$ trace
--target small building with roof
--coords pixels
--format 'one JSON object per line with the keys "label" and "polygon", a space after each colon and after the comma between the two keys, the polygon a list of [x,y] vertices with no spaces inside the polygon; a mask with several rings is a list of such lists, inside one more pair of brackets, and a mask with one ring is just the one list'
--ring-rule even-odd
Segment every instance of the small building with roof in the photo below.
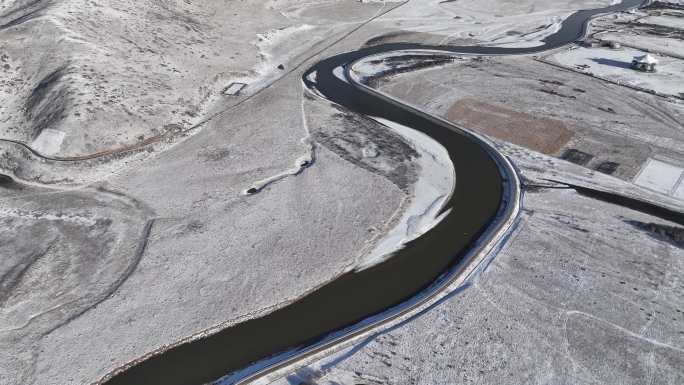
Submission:
{"label": "small building with roof", "polygon": [[658,60],[653,57],[651,54],[646,54],[641,56],[635,56],[631,63],[631,68],[637,70],[645,72],[656,72],[656,65],[658,64]]}

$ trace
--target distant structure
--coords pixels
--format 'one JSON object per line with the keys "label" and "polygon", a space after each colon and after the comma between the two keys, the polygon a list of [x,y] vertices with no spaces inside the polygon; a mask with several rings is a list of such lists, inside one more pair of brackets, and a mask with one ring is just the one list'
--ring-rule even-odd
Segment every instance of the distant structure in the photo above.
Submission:
{"label": "distant structure", "polygon": [[601,42],[598,40],[594,38],[587,38],[585,39],[580,41],[580,45],[586,48],[596,48],[601,46]]}
{"label": "distant structure", "polygon": [[631,68],[639,71],[648,72],[656,72],[656,66],[659,61],[649,54],[646,54],[642,56],[636,56],[632,59]]}

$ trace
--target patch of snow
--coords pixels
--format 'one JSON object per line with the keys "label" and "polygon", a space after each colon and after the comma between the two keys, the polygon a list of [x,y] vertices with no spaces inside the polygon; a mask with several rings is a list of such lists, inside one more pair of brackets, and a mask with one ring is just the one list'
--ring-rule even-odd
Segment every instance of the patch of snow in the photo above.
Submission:
{"label": "patch of snow", "polygon": [[[414,184],[409,203],[394,226],[380,239],[373,244],[373,249],[362,254],[355,268],[356,271],[364,270],[388,259],[396,252],[402,249],[407,243],[428,231],[442,220],[449,210],[440,214],[444,204],[450,197],[453,192],[456,181],[455,170],[448,153],[442,145],[427,135],[413,129],[383,118],[368,116],[372,119],[390,128],[399,134],[413,146],[420,156],[414,159],[418,166],[419,172],[418,181]],[[434,55],[434,51],[418,50],[406,51],[374,55],[353,63],[349,73],[351,81],[363,84],[366,79],[374,74],[381,73],[392,68],[385,59],[392,56],[409,54],[430,56]]]}
{"label": "patch of snow", "polygon": [[96,224],[96,220],[91,217],[85,216],[78,213],[65,213],[57,215],[53,213],[34,210],[27,210],[16,208],[4,207],[0,209],[0,217],[4,218],[7,217],[13,217],[20,218],[32,221],[44,220],[45,221],[59,221],[72,223],[85,226],[93,226]]}
{"label": "patch of snow", "polygon": [[317,81],[317,71],[314,71],[307,75],[306,79],[312,82],[312,83],[316,83]]}
{"label": "patch of snow", "polygon": [[666,37],[649,35],[638,35],[619,32],[602,32],[596,35],[603,40],[616,41],[626,46],[630,46],[638,48],[647,49],[653,52],[657,52],[676,57],[684,52],[684,41],[678,39],[674,39]]}
{"label": "patch of snow", "polygon": [[355,268],[356,271],[364,270],[388,259],[396,252],[403,248],[405,244],[427,232],[437,224],[448,214],[450,209],[440,214],[444,204],[450,197],[453,192],[456,181],[455,170],[448,153],[444,147],[436,141],[423,133],[389,120],[371,116],[376,121],[392,129],[406,139],[421,156],[414,160],[420,168],[419,178],[414,186],[410,202],[395,226],[391,229],[377,242],[372,250],[361,258]]}
{"label": "patch of snow", "polygon": [[501,43],[496,44],[492,44],[492,45],[497,47],[516,48],[530,48],[537,47],[543,45],[543,42],[539,41],[517,41],[519,42],[505,43],[501,44]]}
{"label": "patch of snow", "polygon": [[259,53],[260,62],[250,71],[231,78],[230,81],[240,83],[250,84],[250,89],[259,89],[269,82],[274,80],[280,76],[281,72],[275,70],[279,65],[284,64],[291,60],[295,54],[302,51],[299,49],[295,49],[295,45],[301,46],[301,42],[305,40],[308,33],[317,28],[316,26],[308,24],[301,24],[288,27],[270,30],[266,32],[257,34],[257,38],[255,44]]}
{"label": "patch of snow", "polygon": [[[399,65],[391,64],[391,58],[404,55],[417,56],[425,56],[425,60],[429,60],[433,56],[437,55],[441,57],[449,57],[454,60],[464,60],[465,55],[439,51],[420,49],[404,50],[399,52],[395,51],[377,54],[363,60],[354,63],[350,70],[350,74],[355,81],[362,83],[366,83],[371,76],[383,73],[390,73],[394,70],[406,68],[410,68],[412,61],[407,61]],[[420,71],[420,68],[415,68],[410,71]],[[435,65],[428,68],[434,69]]]}
{"label": "patch of snow", "polygon": [[357,62],[353,64],[351,70],[354,76],[357,76],[360,82],[364,82],[367,77],[371,75],[381,73],[392,69],[392,66],[387,63],[388,62],[382,59],[389,57],[397,53],[390,53],[374,55],[373,58],[376,60],[362,60]]}
{"label": "patch of snow", "polygon": [[546,27],[533,32],[517,36],[507,34],[501,37],[495,37],[491,40],[493,44],[486,44],[489,45],[493,45],[514,48],[525,48],[542,46],[544,44],[542,40],[548,36],[559,31],[561,29],[563,18],[556,16],[550,18],[551,22]]}
{"label": "patch of snow", "polygon": [[33,142],[29,145],[38,152],[44,155],[53,155],[59,152],[62,144],[65,137],[65,132],[59,130],[53,129],[48,128],[43,130]]}
{"label": "patch of snow", "polygon": [[642,18],[637,21],[639,23],[652,24],[679,29],[684,29],[684,18],[671,16],[666,16],[660,15],[662,16],[650,16]]}
{"label": "patch of snow", "polygon": [[258,48],[262,61],[257,67],[256,72],[261,75],[272,72],[274,67],[287,61],[291,58],[293,53],[292,44],[300,44],[301,40],[312,30],[317,26],[306,24],[302,24],[289,27],[271,30],[262,34],[257,34],[257,40],[256,45]]}
{"label": "patch of snow", "polygon": [[635,178],[634,183],[641,186],[670,195],[678,192],[681,188],[682,177],[684,176],[684,168],[659,160],[649,158],[639,173]]}
{"label": "patch of snow", "polygon": [[453,41],[461,40],[474,41],[474,44],[506,44],[524,41],[528,44],[540,44],[543,39],[558,30],[562,20],[578,9],[587,9],[607,6],[616,1],[582,1],[582,5],[575,2],[550,1],[542,3],[526,0],[512,2],[463,0],[448,2],[437,0],[417,2],[409,2],[402,7],[400,13],[391,13],[377,20],[389,29],[400,29],[404,31],[428,34],[437,39],[442,36],[442,40],[431,40],[438,44],[449,44]]}
{"label": "patch of snow", "polygon": [[233,96],[237,96],[240,92],[246,85],[245,83],[233,82],[223,91],[224,94]]}
{"label": "patch of snow", "polygon": [[333,69],[333,75],[339,79],[345,82],[348,82],[344,74],[344,68],[341,66],[339,66]]}

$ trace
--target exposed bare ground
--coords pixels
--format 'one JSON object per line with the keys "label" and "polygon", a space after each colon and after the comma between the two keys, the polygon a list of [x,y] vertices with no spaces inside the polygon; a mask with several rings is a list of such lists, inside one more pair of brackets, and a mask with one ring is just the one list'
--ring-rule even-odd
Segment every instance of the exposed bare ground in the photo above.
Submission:
{"label": "exposed bare ground", "polygon": [[465,98],[458,101],[451,106],[447,113],[447,118],[459,124],[505,141],[513,143],[547,154],[556,154],[575,134],[562,121],[519,112],[471,98]]}

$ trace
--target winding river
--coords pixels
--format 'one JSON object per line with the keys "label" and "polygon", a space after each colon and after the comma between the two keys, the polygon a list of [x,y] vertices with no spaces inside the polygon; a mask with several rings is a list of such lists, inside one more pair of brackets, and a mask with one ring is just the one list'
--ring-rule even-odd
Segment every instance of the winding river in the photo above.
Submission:
{"label": "winding river", "polygon": [[[452,195],[441,210],[449,213],[427,233],[409,243],[393,257],[375,266],[359,272],[349,272],[297,301],[260,318],[252,319],[204,337],[179,344],[141,359],[106,376],[98,383],[111,385],[126,384],[198,385],[216,380],[225,375],[242,369],[260,360],[299,347],[294,353],[252,375],[250,379],[281,366],[324,346],[342,341],[348,336],[398,316],[418,303],[417,293],[423,301],[443,289],[449,281],[464,274],[483,252],[483,247],[499,240],[506,231],[517,211],[512,209],[518,204],[519,189],[515,172],[506,159],[476,135],[403,104],[354,81],[349,74],[350,64],[373,55],[409,50],[430,50],[437,54],[503,55],[530,54],[559,47],[580,38],[585,32],[590,19],[599,14],[621,11],[643,5],[645,0],[623,0],[622,3],[600,9],[578,11],[564,21],[559,31],[547,37],[539,47],[527,48],[429,46],[399,43],[375,46],[331,57],[316,64],[304,74],[303,81],[306,86],[329,100],[354,112],[391,121],[427,134],[447,150],[455,169],[457,182]],[[343,336],[331,341],[324,338],[332,332],[345,329]],[[360,321],[379,314],[385,314],[371,325]],[[337,67],[343,67],[346,81],[334,75]]]}

